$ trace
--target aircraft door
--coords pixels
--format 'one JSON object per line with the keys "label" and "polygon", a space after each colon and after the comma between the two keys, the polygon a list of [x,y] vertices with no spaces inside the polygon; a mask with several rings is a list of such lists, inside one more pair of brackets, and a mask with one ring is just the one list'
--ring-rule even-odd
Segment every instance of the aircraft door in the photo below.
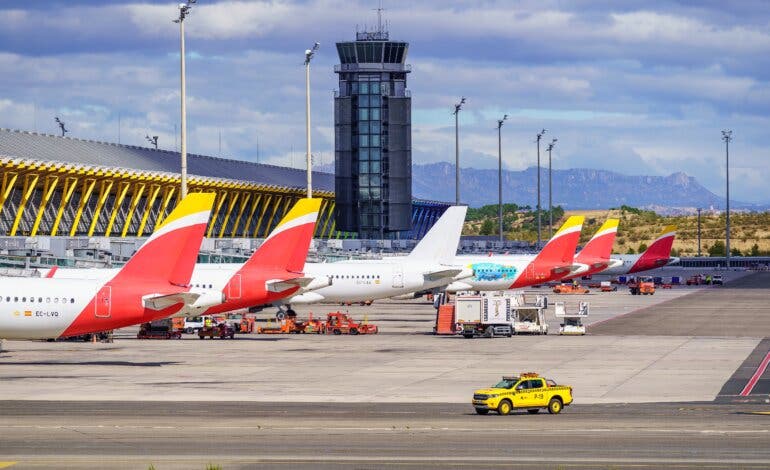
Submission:
{"label": "aircraft door", "polygon": [[403,266],[399,263],[394,263],[392,266],[392,288],[404,288],[403,275]]}
{"label": "aircraft door", "polygon": [[240,299],[242,294],[242,278],[240,273],[236,273],[231,279],[228,284],[227,297],[229,299]]}
{"label": "aircraft door", "polygon": [[111,315],[111,286],[108,285],[104,286],[97,292],[95,300],[95,317],[102,318],[109,318]]}

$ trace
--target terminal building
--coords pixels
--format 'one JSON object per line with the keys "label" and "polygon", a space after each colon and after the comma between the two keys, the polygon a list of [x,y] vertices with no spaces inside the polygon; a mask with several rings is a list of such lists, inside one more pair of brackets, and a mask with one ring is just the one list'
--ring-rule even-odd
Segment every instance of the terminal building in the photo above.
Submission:
{"label": "terminal building", "polygon": [[[180,185],[180,156],[178,152],[5,129],[0,129],[0,236],[12,237],[56,236],[119,237],[142,237],[151,234],[155,226],[175,206]],[[305,170],[200,155],[188,154],[188,186],[190,191],[211,191],[218,194],[206,235],[211,238],[264,238],[298,199],[306,195]],[[333,216],[335,208],[334,174],[314,172],[314,196],[323,199],[315,236],[323,239],[362,238],[359,234],[338,225]],[[411,207],[401,238],[414,239],[422,237],[449,205],[431,201],[410,201],[405,207]]]}
{"label": "terminal building", "polygon": [[409,43],[389,40],[389,34],[380,26],[376,32],[357,32],[355,41],[336,43],[340,64],[335,66],[339,81],[339,89],[335,95],[335,164],[336,228],[359,233],[364,238],[393,238],[396,234],[411,230],[414,222],[411,189],[411,99],[406,80],[411,68],[405,64]]}

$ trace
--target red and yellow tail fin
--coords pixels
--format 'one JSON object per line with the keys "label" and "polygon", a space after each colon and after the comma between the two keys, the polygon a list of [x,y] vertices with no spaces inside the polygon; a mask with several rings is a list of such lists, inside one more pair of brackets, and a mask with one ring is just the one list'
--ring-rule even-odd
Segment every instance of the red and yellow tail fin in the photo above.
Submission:
{"label": "red and yellow tail fin", "polygon": [[321,202],[321,198],[303,198],[298,201],[269,235],[263,243],[244,264],[241,270],[252,269],[263,269],[268,268],[284,270],[300,274],[303,270],[308,251],[315,229],[315,224],[317,220]]}
{"label": "red and yellow tail fin", "polygon": [[670,225],[665,227],[659,236],[652,242],[648,248],[642,255],[642,257],[669,258],[670,254],[676,234],[677,227],[674,225]]}
{"label": "red and yellow tail fin", "polygon": [[544,262],[558,264],[570,264],[574,261],[575,252],[584,220],[585,216],[570,216],[567,220],[546,244],[534,260],[537,262]]}
{"label": "red and yellow tail fin", "polygon": [[591,264],[599,260],[608,260],[611,254],[619,223],[619,219],[608,219],[599,229],[584,247],[578,254],[574,260],[580,263]]}
{"label": "red and yellow tail fin", "polygon": [[138,279],[184,286],[189,284],[208,222],[215,197],[214,193],[191,193],[181,200],[175,209],[156,227],[154,232],[110,282]]}

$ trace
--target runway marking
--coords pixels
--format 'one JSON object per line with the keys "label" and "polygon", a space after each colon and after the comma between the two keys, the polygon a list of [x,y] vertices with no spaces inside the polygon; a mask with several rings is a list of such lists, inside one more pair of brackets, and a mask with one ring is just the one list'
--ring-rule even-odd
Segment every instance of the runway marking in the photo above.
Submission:
{"label": "runway marking", "polygon": [[770,351],[769,351],[749,381],[739,395],[740,396],[748,396],[751,392],[760,378],[764,373],[770,363]]}
{"label": "runway marking", "polygon": [[[506,432],[511,431],[511,427],[488,427],[480,428],[458,427],[443,427],[407,426],[345,427],[311,426],[296,426],[278,427],[259,425],[252,426],[199,426],[194,429],[209,430],[248,430],[268,432],[303,431],[315,432],[320,431],[373,432],[402,431],[419,432],[465,432],[469,433],[480,432]],[[188,429],[192,427],[125,425],[106,426],[100,425],[52,426],[30,425],[12,425],[10,426],[0,426],[0,429],[6,428],[21,429],[53,429],[73,431],[93,429],[102,430],[106,428],[115,430],[128,429],[166,429],[179,430]],[[672,434],[676,433],[697,434],[770,434],[770,429],[664,429],[634,429],[633,432]],[[571,435],[577,432],[586,433],[611,433],[618,432],[618,429],[610,428],[571,428],[560,431],[556,430],[550,432],[554,434],[560,434]],[[538,427],[529,428],[515,427],[518,432],[535,432],[543,430]],[[759,413],[770,414],[770,412],[755,412]]]}
{"label": "runway marking", "polygon": [[18,462],[13,461],[15,462],[0,462],[0,469],[3,469],[8,468],[18,463]]}

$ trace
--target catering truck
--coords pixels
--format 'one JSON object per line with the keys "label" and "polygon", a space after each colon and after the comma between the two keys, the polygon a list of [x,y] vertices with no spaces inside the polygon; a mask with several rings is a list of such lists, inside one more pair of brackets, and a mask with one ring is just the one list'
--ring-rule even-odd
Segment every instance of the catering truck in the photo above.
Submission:
{"label": "catering truck", "polygon": [[523,303],[523,295],[519,293],[495,292],[485,292],[479,295],[473,294],[458,294],[455,299],[455,316],[457,323],[456,330],[466,338],[472,338],[476,336],[490,337],[499,336],[513,336],[513,307]]}

